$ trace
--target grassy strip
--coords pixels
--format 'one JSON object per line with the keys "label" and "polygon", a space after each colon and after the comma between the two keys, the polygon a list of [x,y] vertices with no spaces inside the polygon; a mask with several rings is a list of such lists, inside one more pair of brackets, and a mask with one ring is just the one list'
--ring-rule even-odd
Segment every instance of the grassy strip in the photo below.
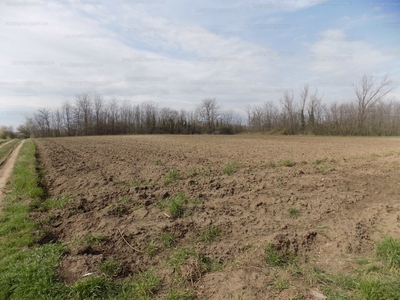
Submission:
{"label": "grassy strip", "polygon": [[[148,270],[122,282],[110,279],[113,276],[93,276],[82,280],[69,287],[60,281],[57,274],[57,268],[64,251],[64,246],[56,242],[42,245],[37,244],[42,234],[36,223],[28,216],[32,210],[38,208],[31,203],[47,203],[49,199],[45,199],[44,191],[39,187],[40,178],[36,170],[37,164],[35,156],[37,150],[32,140],[26,140],[19,153],[8,188],[11,191],[4,200],[2,211],[0,215],[0,299],[146,299],[151,299],[161,286],[161,281]],[[46,205],[47,210],[52,210],[52,206]],[[112,269],[108,264],[106,269]]]}
{"label": "grassy strip", "polygon": [[0,148],[0,162],[10,153],[12,149],[20,140],[14,140],[9,143],[1,147]]}
{"label": "grassy strip", "polygon": [[[33,141],[27,140],[20,150],[8,188],[12,191],[4,200],[3,209],[0,215],[0,299],[61,299],[64,287],[57,280],[56,267],[63,250],[59,244],[50,244],[39,247],[27,248],[34,246],[41,237],[35,222],[28,218],[29,210],[29,202],[33,199],[37,199],[43,196],[43,190],[38,186],[39,178],[36,172],[35,147]],[[14,143],[5,146],[12,147]]]}

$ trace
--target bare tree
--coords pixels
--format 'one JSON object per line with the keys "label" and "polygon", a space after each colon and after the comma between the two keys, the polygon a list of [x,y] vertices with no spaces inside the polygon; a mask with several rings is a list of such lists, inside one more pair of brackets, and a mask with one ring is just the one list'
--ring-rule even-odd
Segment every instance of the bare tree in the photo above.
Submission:
{"label": "bare tree", "polygon": [[62,117],[63,119],[63,123],[66,129],[68,137],[73,135],[73,108],[71,104],[67,99],[62,105],[61,110]]}
{"label": "bare tree", "polygon": [[60,135],[61,137],[62,121],[62,116],[61,112],[59,108],[58,108],[54,110],[52,114],[52,126],[51,126],[54,132],[55,136],[59,137]]}
{"label": "bare tree", "polygon": [[51,129],[50,125],[51,119],[51,113],[49,109],[45,108],[40,108],[37,112],[33,114],[33,118],[34,124],[38,127],[41,136],[51,136]]}
{"label": "bare tree", "polygon": [[320,123],[322,120],[321,121],[322,109],[322,98],[323,96],[318,95],[318,90],[316,89],[312,95],[311,94],[307,109],[308,111],[308,126],[312,129],[310,130],[314,131],[316,124]]}
{"label": "bare tree", "polygon": [[295,134],[297,125],[297,123],[296,108],[295,108],[293,92],[291,94],[289,90],[284,91],[284,97],[280,99],[280,100],[282,107],[282,121],[285,128],[285,131],[289,134]]}
{"label": "bare tree", "polygon": [[221,111],[221,109],[217,102],[215,98],[207,98],[209,99],[204,99],[201,104],[197,107],[196,112],[201,122],[202,122],[206,125],[207,129],[207,133],[214,133],[217,120],[220,115]]}
{"label": "bare tree", "polygon": [[306,123],[304,109],[305,111],[305,108],[309,92],[309,84],[305,84],[301,91],[300,96],[301,97],[300,102],[300,116],[301,132],[303,132],[304,134]]}
{"label": "bare tree", "polygon": [[385,98],[396,86],[391,87],[391,82],[386,74],[379,83],[371,77],[373,76],[368,77],[365,74],[360,81],[358,85],[353,84],[354,91],[356,95],[357,99],[358,111],[358,116],[357,123],[359,132],[364,125],[366,119],[371,110],[374,106]]}
{"label": "bare tree", "polygon": [[104,119],[103,119],[105,103],[102,95],[98,94],[99,93],[94,93],[93,98],[94,113],[95,123],[95,134],[97,135],[101,133],[103,133],[103,131],[101,131],[102,123],[104,123]]}
{"label": "bare tree", "polygon": [[118,100],[115,98],[114,98],[109,102],[108,109],[108,123],[110,124],[111,128],[110,133],[112,134],[116,134],[117,132],[118,114],[119,107]]}
{"label": "bare tree", "polygon": [[81,93],[76,95],[75,98],[76,102],[76,106],[80,115],[79,118],[83,123],[83,131],[84,135],[92,134],[91,133],[90,129],[92,114],[92,102],[91,95],[88,93],[83,92]]}

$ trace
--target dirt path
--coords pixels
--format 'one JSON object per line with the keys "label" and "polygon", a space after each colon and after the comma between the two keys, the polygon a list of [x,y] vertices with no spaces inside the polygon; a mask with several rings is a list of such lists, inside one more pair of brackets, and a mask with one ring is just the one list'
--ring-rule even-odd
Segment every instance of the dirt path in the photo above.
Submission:
{"label": "dirt path", "polygon": [[22,141],[16,146],[8,157],[5,162],[0,168],[0,208],[2,205],[2,201],[5,195],[4,190],[5,184],[6,186],[7,181],[11,174],[13,169],[16,158],[21,147],[25,141]]}

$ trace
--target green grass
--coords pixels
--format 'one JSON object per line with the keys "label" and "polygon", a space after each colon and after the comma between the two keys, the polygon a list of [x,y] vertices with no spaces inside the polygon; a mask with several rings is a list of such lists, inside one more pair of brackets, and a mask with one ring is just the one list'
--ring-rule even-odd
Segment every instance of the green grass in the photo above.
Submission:
{"label": "green grass", "polygon": [[184,291],[170,290],[167,295],[165,299],[166,300],[191,300],[196,299],[196,294],[192,291]]}
{"label": "green grass", "polygon": [[295,262],[295,255],[288,251],[278,251],[274,245],[270,243],[266,245],[265,250],[265,259],[268,264],[275,267],[284,267],[289,265],[290,264]]}
{"label": "green grass", "polygon": [[73,299],[77,299],[81,300],[88,299],[115,299],[116,296],[118,296],[123,288],[123,284],[112,280],[102,276],[91,276],[78,282],[70,287],[69,296]]}
{"label": "green grass", "polygon": [[292,208],[289,209],[289,213],[292,218],[297,218],[299,217],[301,213],[300,214],[300,210],[297,209],[292,207]]}
{"label": "green grass", "polygon": [[234,162],[229,163],[223,167],[222,172],[223,170],[223,174],[230,175],[236,172],[240,166],[236,161],[232,161]]}
{"label": "green grass", "polygon": [[137,299],[139,300],[152,299],[155,292],[156,293],[161,287],[161,282],[159,278],[150,271],[149,270],[144,272],[143,272],[136,276],[134,281],[133,284],[132,293],[132,297],[126,299]]}
{"label": "green grass", "polygon": [[197,241],[208,243],[209,243],[215,238],[221,235],[221,230],[216,226],[212,224],[209,228],[206,229],[199,232],[198,236]]}
{"label": "green grass", "polygon": [[84,239],[83,244],[89,246],[96,246],[100,244],[104,239],[104,235],[102,234],[96,234],[90,233],[86,235]]}
{"label": "green grass", "polygon": [[67,207],[70,203],[70,198],[67,194],[66,196],[52,198],[48,198],[43,201],[40,201],[40,199],[37,199],[37,201],[33,201],[30,205],[32,209],[35,209],[42,212],[47,212],[52,210],[53,209],[61,209]]}
{"label": "green grass", "polygon": [[167,185],[173,182],[174,181],[178,180],[180,178],[180,174],[179,171],[173,169],[169,171],[165,179],[164,180],[164,184]]}
{"label": "green grass", "polygon": [[184,206],[183,206],[186,202],[186,197],[184,193],[180,192],[178,195],[171,199],[170,203],[168,207],[168,211],[171,216],[171,217],[176,218],[183,217],[185,210]]}
{"label": "green grass", "polygon": [[399,268],[400,266],[400,240],[393,239],[392,237],[384,237],[381,241],[377,243],[376,248],[376,253],[377,257],[383,261],[389,269],[390,268]]}
{"label": "green grass", "polygon": [[172,248],[176,243],[175,238],[173,233],[166,232],[162,234],[160,238],[161,242],[165,248]]}
{"label": "green grass", "polygon": [[0,161],[1,161],[10,153],[13,148],[20,140],[16,139],[7,144],[0,147]]}
{"label": "green grass", "polygon": [[179,276],[181,272],[180,267],[190,258],[197,259],[198,254],[195,248],[182,248],[176,250],[168,257],[166,262],[169,267],[170,265]]}
{"label": "green grass", "polygon": [[115,275],[119,272],[121,266],[119,262],[113,258],[110,258],[100,263],[99,268],[100,271],[106,275],[106,276],[111,277]]}
{"label": "green grass", "polygon": [[161,210],[163,210],[167,208],[168,214],[174,219],[183,217],[185,213],[186,209],[185,208],[185,204],[199,204],[203,203],[199,200],[195,198],[188,198],[183,192],[179,192],[175,197],[171,197],[165,200],[158,201],[156,204],[160,209]]}
{"label": "green grass", "polygon": [[287,279],[283,278],[277,278],[274,283],[274,287],[280,292],[288,288],[289,288],[289,281]]}
{"label": "green grass", "polygon": [[144,248],[144,253],[151,257],[155,255],[156,254],[158,249],[157,248],[157,247],[152,240],[151,242],[147,243],[145,249]]}

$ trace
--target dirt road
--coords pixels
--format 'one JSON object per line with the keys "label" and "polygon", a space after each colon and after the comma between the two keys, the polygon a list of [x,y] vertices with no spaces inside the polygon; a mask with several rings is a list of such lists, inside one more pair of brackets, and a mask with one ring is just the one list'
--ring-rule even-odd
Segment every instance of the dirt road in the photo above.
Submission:
{"label": "dirt road", "polygon": [[1,208],[1,203],[5,195],[4,190],[5,184],[6,186],[7,181],[11,174],[13,169],[13,167],[19,151],[24,142],[25,141],[22,141],[16,146],[4,163],[0,168],[0,206]]}

